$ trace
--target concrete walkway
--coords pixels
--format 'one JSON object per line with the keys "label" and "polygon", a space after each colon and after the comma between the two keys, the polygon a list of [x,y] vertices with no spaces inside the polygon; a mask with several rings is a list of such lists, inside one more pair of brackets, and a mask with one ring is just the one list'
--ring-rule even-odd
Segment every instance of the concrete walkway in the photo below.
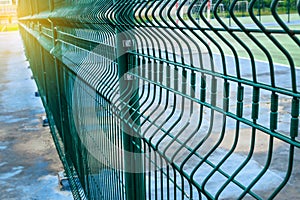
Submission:
{"label": "concrete walkway", "polygon": [[28,68],[28,63],[24,55],[22,41],[18,32],[8,32],[4,33],[0,33],[0,200],[6,200],[10,199],[27,200],[31,199],[40,200],[46,200],[73,199],[70,191],[62,191],[59,187],[57,175],[58,171],[63,171],[62,165],[59,159],[48,127],[42,127],[42,116],[45,115],[43,107],[39,98],[35,97],[34,93],[36,90],[35,82],[31,79],[31,72]]}

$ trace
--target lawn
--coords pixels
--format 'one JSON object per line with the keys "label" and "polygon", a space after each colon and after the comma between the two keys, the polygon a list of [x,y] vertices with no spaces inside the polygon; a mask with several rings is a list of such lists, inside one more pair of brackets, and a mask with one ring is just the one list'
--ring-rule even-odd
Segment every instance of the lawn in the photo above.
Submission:
{"label": "lawn", "polygon": [[0,24],[0,32],[12,31],[16,31],[20,28],[18,28],[18,24]]}
{"label": "lawn", "polygon": [[[290,64],[286,56],[274,43],[267,35],[261,32],[253,33],[252,34],[259,43],[265,47],[272,58],[272,61],[277,64],[287,65],[290,66]],[[292,58],[295,66],[300,67],[300,51],[299,46],[290,36],[285,33],[272,33],[271,35],[287,52]],[[248,47],[256,60],[263,61],[268,61],[266,54],[261,48],[256,44],[244,33],[235,31],[234,34]],[[237,52],[238,56],[245,58],[250,58],[247,52],[238,41],[231,36],[227,31],[220,31],[221,35],[232,45]],[[286,23],[290,30],[295,31],[300,31],[300,18],[298,14],[291,14],[290,17],[290,23],[287,23],[288,18],[287,15],[280,15],[281,19]],[[270,16],[261,16],[261,22],[267,30],[283,30],[276,22],[273,17],[269,15]],[[211,31],[208,31],[211,37],[219,44],[226,55],[233,56],[233,52],[231,51],[229,47],[221,38]],[[238,17],[239,21],[246,27],[250,29],[260,29],[255,25],[250,17]],[[227,18],[222,18],[226,24],[226,25],[234,28],[238,28],[238,27],[231,18],[231,21]],[[211,19],[211,24],[217,28],[221,28],[221,25],[215,19]],[[210,45],[213,52],[218,54],[220,52],[216,46],[210,41]],[[199,21],[199,23],[202,27],[206,26],[204,22]],[[296,38],[300,41],[300,35],[296,33]],[[201,35],[203,34],[199,32]]]}

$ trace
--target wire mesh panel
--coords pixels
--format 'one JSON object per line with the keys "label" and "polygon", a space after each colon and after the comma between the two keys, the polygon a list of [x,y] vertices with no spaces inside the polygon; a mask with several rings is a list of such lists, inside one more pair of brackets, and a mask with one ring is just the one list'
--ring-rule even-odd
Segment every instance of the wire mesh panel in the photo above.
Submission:
{"label": "wire mesh panel", "polygon": [[30,0],[20,0],[18,9],[21,32],[29,61],[50,121],[53,137],[71,183],[71,188],[76,199],[218,199],[299,199],[299,126],[300,32],[299,1],[263,1],[191,0],[170,1],[162,0],[150,1],[128,0],[86,0],[68,1],[50,0],[46,3]]}

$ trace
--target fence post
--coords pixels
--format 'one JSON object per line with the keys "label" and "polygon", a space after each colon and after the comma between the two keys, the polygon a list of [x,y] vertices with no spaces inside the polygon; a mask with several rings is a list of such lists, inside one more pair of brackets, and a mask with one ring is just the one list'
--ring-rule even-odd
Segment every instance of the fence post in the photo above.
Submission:
{"label": "fence post", "polygon": [[287,21],[289,24],[290,20],[290,8],[291,4],[290,6],[290,0],[287,0],[287,9],[288,21]]}
{"label": "fence post", "polygon": [[49,10],[51,13],[54,9],[54,1],[53,0],[49,0],[48,4],[49,2]]}
{"label": "fence post", "polygon": [[[130,70],[130,65],[135,67],[136,61],[136,56],[128,54],[128,50],[132,50],[134,43],[132,39],[133,38],[132,34],[133,34],[132,28],[123,25],[121,29],[117,24],[116,32],[117,60],[118,66],[120,95],[122,103],[121,110],[121,119],[126,119],[129,123],[121,120],[121,127],[124,151],[125,152],[123,156],[124,160],[125,187],[126,199],[129,200],[146,200],[145,196],[144,167],[143,155],[141,147],[142,143],[138,133],[133,128],[140,125],[139,117],[136,111],[139,107],[138,101],[139,97],[138,88],[138,80],[128,76],[127,72]],[[116,18],[122,18],[118,14],[116,14]],[[134,123],[129,125],[130,122]]]}

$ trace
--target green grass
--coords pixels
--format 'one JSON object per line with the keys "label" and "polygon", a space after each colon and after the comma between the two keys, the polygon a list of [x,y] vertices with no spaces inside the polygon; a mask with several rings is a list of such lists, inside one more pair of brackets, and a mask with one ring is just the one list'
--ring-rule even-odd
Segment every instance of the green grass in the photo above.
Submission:
{"label": "green grass", "polygon": [[[272,62],[275,64],[290,65],[289,61],[282,51],[263,33],[251,33],[259,42],[263,46],[267,49],[272,58]],[[280,44],[283,48],[287,50],[288,54],[291,56],[295,66],[300,67],[300,50],[298,45],[286,34],[271,34]],[[246,46],[250,49],[256,61],[264,61],[269,62],[265,52],[262,51],[257,44],[254,43],[245,33],[241,32],[234,32],[238,37],[238,38],[244,42]],[[250,57],[246,50],[226,31],[220,31],[223,37],[233,46],[237,53],[240,58],[250,58]],[[267,29],[283,29],[277,25],[273,16],[271,15],[263,15],[260,17],[256,16],[259,21],[263,24],[266,24]],[[207,31],[212,38],[220,45],[224,53],[229,56],[233,56],[233,53],[230,49],[216,34],[211,31]],[[291,30],[300,30],[300,19],[299,15],[294,13],[295,14],[290,14],[290,21],[297,21],[297,25],[287,24]],[[255,29],[259,29],[254,23],[250,16],[244,17],[238,17],[238,19],[242,24],[246,26],[250,26]],[[223,16],[222,21],[228,26],[238,28],[232,19],[227,18]],[[210,22],[215,28],[223,28],[216,19],[211,19]],[[220,54],[219,49],[212,43],[214,42],[209,42],[213,53]],[[281,14],[280,17],[284,22],[288,21],[288,14]],[[201,20],[198,21],[200,27],[206,28],[208,26]],[[207,37],[200,31],[196,31],[202,39]],[[195,27],[187,18],[186,23],[191,27]],[[203,44],[199,43],[197,44],[205,51],[206,48]],[[300,39],[300,35],[297,35],[298,39]],[[196,37],[192,36],[197,42]],[[209,41],[206,38],[205,41]],[[274,24],[272,27],[272,22]]]}
{"label": "green grass", "polygon": [[[265,47],[271,55],[274,63],[286,65],[290,65],[287,58],[271,40],[263,33],[252,33],[259,42]],[[295,66],[300,67],[300,50],[298,45],[286,34],[271,34],[287,51],[291,56],[294,62]],[[250,49],[256,60],[264,61],[268,61],[265,53],[244,33],[240,32],[234,32]],[[222,32],[222,36],[228,40],[232,46],[233,45],[237,52],[240,57],[249,58],[248,54],[242,46],[227,32]],[[231,50],[228,47],[218,36],[211,32],[210,35],[214,38],[216,42],[221,45],[223,50],[226,55],[232,56],[233,54]],[[274,17],[270,16],[261,16],[261,23],[270,23],[275,22]],[[240,17],[239,20],[244,24],[249,25],[254,24],[250,17]],[[300,23],[296,25],[288,25],[291,30],[300,30]],[[300,21],[299,15],[295,14],[290,15],[292,21]],[[214,19],[212,19],[211,22],[215,27],[220,27],[220,24]],[[220,53],[220,52],[211,42],[211,47],[214,53]],[[266,29],[283,29],[278,26],[267,26]],[[287,20],[287,15],[281,15],[282,20],[286,22]],[[229,18],[223,18],[224,22],[229,25]],[[232,19],[231,21],[231,26],[236,26]],[[201,26],[205,26],[204,22],[200,22]],[[300,35],[298,35],[298,39],[300,39]],[[253,28],[259,28],[254,26]]]}
{"label": "green grass", "polygon": [[0,24],[0,32],[14,31],[18,31],[19,29],[18,24],[7,24],[3,25],[5,24]]}
{"label": "green grass", "polygon": [[[272,57],[273,62],[279,64],[290,65],[287,58],[284,54],[264,33],[260,33],[253,34],[258,41],[266,48]],[[282,34],[272,34],[272,35],[289,54],[293,59],[295,66],[300,67],[300,51],[299,47],[288,35]],[[250,39],[246,35],[242,33],[237,33],[238,37],[244,42],[251,51],[254,56],[256,60],[264,61],[268,61],[266,54]],[[234,47],[240,57],[250,58],[248,54],[242,46],[236,41],[227,33],[223,35]],[[233,55],[229,48],[224,46],[225,54],[229,55]],[[222,43],[226,46],[221,40],[218,40],[219,43]],[[214,48],[214,52],[218,52],[218,50]],[[300,25],[297,27],[300,28]]]}

